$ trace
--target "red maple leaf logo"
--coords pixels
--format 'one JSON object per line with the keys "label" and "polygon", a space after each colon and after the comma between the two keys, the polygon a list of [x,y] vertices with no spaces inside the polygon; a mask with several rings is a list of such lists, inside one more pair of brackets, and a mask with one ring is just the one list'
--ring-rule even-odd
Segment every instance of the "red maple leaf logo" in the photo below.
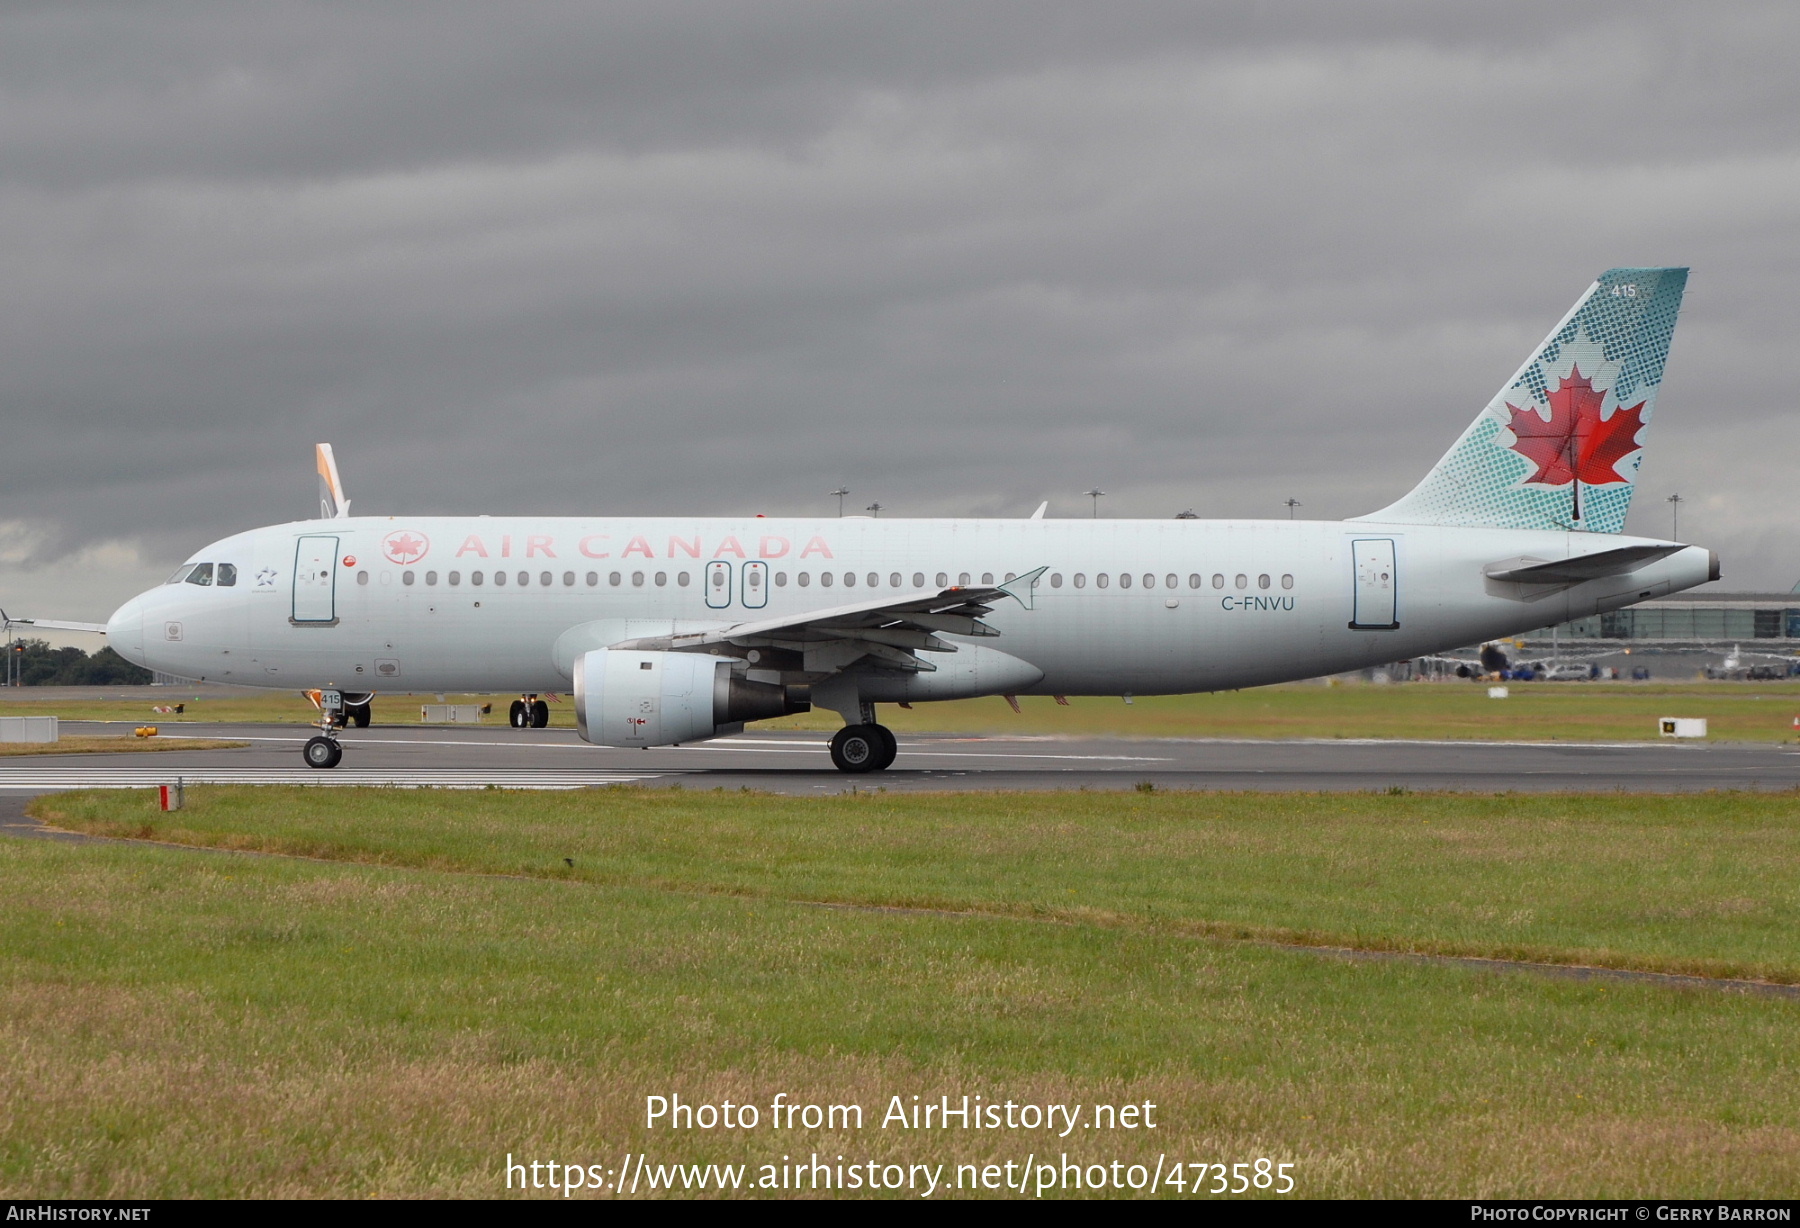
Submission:
{"label": "red maple leaf logo", "polygon": [[422,535],[416,535],[408,531],[397,531],[388,535],[383,540],[383,549],[387,558],[394,563],[403,565],[416,562],[424,556],[428,549],[428,540]]}
{"label": "red maple leaf logo", "polygon": [[1575,480],[1591,485],[1615,484],[1632,480],[1616,471],[1616,463],[1638,449],[1637,436],[1644,425],[1641,414],[1646,401],[1629,408],[1618,406],[1609,420],[1600,418],[1605,391],[1593,389],[1591,377],[1583,377],[1577,365],[1546,398],[1552,415],[1547,422],[1535,407],[1506,406],[1513,412],[1509,427],[1516,439],[1511,447],[1533,463],[1537,470],[1525,482],[1561,487]]}

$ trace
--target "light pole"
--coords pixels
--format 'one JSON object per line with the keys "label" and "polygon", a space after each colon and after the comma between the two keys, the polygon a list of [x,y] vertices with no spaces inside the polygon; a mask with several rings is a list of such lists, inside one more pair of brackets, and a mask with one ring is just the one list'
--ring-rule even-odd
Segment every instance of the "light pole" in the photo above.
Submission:
{"label": "light pole", "polygon": [[1684,500],[1679,493],[1674,493],[1665,500],[1671,505],[1672,527],[1671,540],[1679,540],[1678,523],[1679,504]]}
{"label": "light pole", "polygon": [[828,494],[838,499],[839,507],[838,515],[841,519],[843,515],[843,500],[850,492],[848,488],[841,486]]}
{"label": "light pole", "polygon": [[1098,499],[1106,494],[1106,492],[1096,487],[1084,493],[1093,500],[1093,518],[1097,518],[1098,514]]}
{"label": "light pole", "polygon": [[1290,520],[1295,519],[1295,509],[1302,505],[1300,501],[1291,497],[1285,501],[1290,513]]}

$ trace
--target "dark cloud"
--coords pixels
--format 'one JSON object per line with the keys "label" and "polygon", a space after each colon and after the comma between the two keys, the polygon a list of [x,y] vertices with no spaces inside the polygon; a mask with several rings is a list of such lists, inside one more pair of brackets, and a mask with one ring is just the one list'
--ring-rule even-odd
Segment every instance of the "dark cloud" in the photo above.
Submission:
{"label": "dark cloud", "polygon": [[1097,481],[1113,514],[1281,515],[1290,495],[1325,517],[1378,508],[1417,479],[1598,271],[1615,264],[1688,263],[1695,268],[1632,525],[1663,532],[1669,491],[1685,493],[1684,535],[1722,550],[1732,585],[1789,586],[1800,558],[1781,526],[1793,425],[1800,81],[1787,64],[1800,14],[1783,4],[760,4],[44,5],[0,13],[0,530],[0,590],[9,604],[101,601],[109,590],[71,579],[71,557],[118,572],[117,596],[214,535],[306,513],[313,441],[334,441],[359,511],[823,512],[838,482],[903,514],[1024,512],[1044,497],[1070,515]]}

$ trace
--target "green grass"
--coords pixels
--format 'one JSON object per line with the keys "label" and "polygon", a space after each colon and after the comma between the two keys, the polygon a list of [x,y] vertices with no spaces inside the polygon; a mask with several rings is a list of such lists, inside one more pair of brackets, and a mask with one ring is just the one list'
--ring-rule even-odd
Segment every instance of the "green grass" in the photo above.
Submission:
{"label": "green grass", "polygon": [[[1800,1106],[1792,1067],[1797,1004],[1748,996],[1335,960],[1198,938],[1172,929],[824,910],[774,899],[116,846],[78,847],[0,841],[8,901],[0,911],[0,1192],[10,1197],[504,1195],[503,1156],[614,1166],[628,1149],[660,1162],[750,1162],[811,1154],[888,1162],[1007,1162],[1066,1151],[1077,1161],[1292,1161],[1300,1195],[1787,1197],[1800,1179]],[[1054,1138],[1042,1131],[908,1134],[876,1125],[889,1096],[970,1095],[1002,1100],[1157,1104],[1158,1130]],[[802,1102],[862,1104],[864,1130],[676,1132],[642,1125],[645,1094],[767,1105],[778,1091]]]}
{"label": "green grass", "polygon": [[642,788],[548,794],[209,787],[190,789],[187,809],[154,814],[140,795],[108,791],[40,797],[32,812],[71,830],[358,862],[790,900],[967,911],[1298,943],[1549,961],[1800,982],[1800,796],[1735,794],[1639,796],[1296,795],[1173,793],[895,794],[806,798]]}
{"label": "green grass", "polygon": [[[198,723],[272,723],[303,726],[317,720],[317,711],[299,691],[246,691],[221,695],[196,695],[173,687],[143,688],[142,699],[38,699],[29,690],[0,697],[0,715],[56,715],[63,719],[175,726]],[[420,705],[437,703],[435,695],[397,696],[377,698],[378,709],[388,724],[418,724]],[[495,703],[497,714],[483,719],[487,723],[505,727],[507,706],[517,695],[449,695],[447,703]],[[552,707],[564,717],[561,723],[573,726],[573,715],[566,702]],[[156,708],[180,704],[186,709],[180,714],[152,711]]]}
{"label": "green grass", "polygon": [[[1485,684],[1458,682],[1381,685],[1300,683],[1200,695],[1137,697],[1128,705],[1118,698],[1071,698],[1066,708],[1047,698],[1022,698],[1018,715],[1000,697],[926,705],[907,711],[883,704],[880,718],[899,732],[970,732],[1076,736],[1274,738],[1385,738],[1479,740],[1653,741],[1658,738],[1657,720],[1664,716],[1706,717],[1713,740],[1784,742],[1796,736],[1793,720],[1800,712],[1800,683],[1701,683],[1679,684],[1585,683],[1509,683],[1507,700],[1488,699]],[[838,722],[831,713],[815,713],[757,726],[836,729]]]}
{"label": "green grass", "polygon": [[[1713,739],[1772,742],[1793,740],[1800,711],[1800,681],[1744,683],[1509,683],[1510,698],[1491,701],[1483,684],[1459,682],[1329,686],[1301,683],[1211,694],[1136,698],[1128,705],[1118,698],[1074,697],[1065,707],[1048,698],[1025,697],[1017,714],[999,697],[921,705],[911,710],[883,704],[880,718],[898,732],[955,732],[1077,736],[1289,738],[1406,738],[1494,740],[1655,740],[1661,716],[1705,717]],[[295,692],[190,700],[181,717],[150,714],[150,704],[180,701],[181,695],[148,697],[143,701],[6,702],[7,714],[43,713],[82,719],[159,723],[264,721],[299,725],[312,720],[312,707]],[[376,697],[376,720],[383,725],[416,723],[418,705],[432,697]],[[755,725],[753,729],[835,729],[840,722],[833,713],[820,711]],[[451,696],[452,702],[492,702],[496,713],[487,722],[503,726],[510,696]],[[553,727],[573,727],[573,710],[566,698],[550,705]]]}
{"label": "green grass", "polygon": [[134,736],[65,736],[53,743],[0,743],[0,757],[105,753],[144,753],[245,748],[251,744],[244,741],[199,738],[165,737],[160,735],[141,739]]}

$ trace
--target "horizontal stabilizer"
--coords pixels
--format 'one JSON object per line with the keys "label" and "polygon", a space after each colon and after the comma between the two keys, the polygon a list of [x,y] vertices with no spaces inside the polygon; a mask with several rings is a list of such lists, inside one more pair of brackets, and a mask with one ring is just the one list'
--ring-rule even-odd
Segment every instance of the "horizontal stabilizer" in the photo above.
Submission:
{"label": "horizontal stabilizer", "polygon": [[1596,552],[1564,560],[1549,561],[1528,557],[1516,558],[1488,565],[1483,571],[1488,579],[1505,582],[1530,584],[1571,585],[1612,576],[1625,574],[1685,549],[1681,544],[1664,545],[1634,545]]}

